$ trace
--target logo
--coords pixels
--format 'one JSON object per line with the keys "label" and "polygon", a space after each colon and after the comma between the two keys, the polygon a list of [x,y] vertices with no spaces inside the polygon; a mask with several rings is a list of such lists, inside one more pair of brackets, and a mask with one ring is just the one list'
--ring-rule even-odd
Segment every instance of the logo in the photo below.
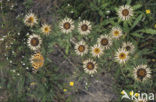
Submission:
{"label": "logo", "polygon": [[135,93],[133,90],[128,93],[124,90],[122,90],[121,93],[122,96],[121,99],[125,99],[134,100],[145,100],[146,101],[155,100],[155,96],[154,93],[145,93],[138,91],[140,92]]}

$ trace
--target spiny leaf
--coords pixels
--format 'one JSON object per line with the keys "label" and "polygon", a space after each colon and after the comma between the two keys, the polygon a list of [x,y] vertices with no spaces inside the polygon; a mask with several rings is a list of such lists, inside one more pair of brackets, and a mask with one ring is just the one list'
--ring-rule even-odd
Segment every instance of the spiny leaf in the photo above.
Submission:
{"label": "spiny leaf", "polygon": [[67,55],[69,51],[69,45],[67,44],[65,52],[66,52]]}
{"label": "spiny leaf", "polygon": [[140,32],[141,32],[154,35],[155,33],[156,35],[156,30],[149,28],[150,29],[147,28],[145,29],[140,30]]}
{"label": "spiny leaf", "polygon": [[127,0],[127,5],[130,5],[132,0]]}
{"label": "spiny leaf", "polygon": [[143,38],[144,38],[141,34],[135,33],[130,34],[134,36],[136,37]]}
{"label": "spiny leaf", "polygon": [[138,16],[131,28],[132,30],[141,20],[143,15],[142,14]]}
{"label": "spiny leaf", "polygon": [[140,4],[138,4],[132,7],[134,11],[135,10],[136,10],[142,7],[142,5]]}
{"label": "spiny leaf", "polygon": [[108,5],[108,3],[103,4],[101,5],[101,9],[105,9]]}
{"label": "spiny leaf", "polygon": [[124,22],[123,24],[124,28],[123,26],[124,31],[128,33],[129,32],[129,28],[127,22]]}

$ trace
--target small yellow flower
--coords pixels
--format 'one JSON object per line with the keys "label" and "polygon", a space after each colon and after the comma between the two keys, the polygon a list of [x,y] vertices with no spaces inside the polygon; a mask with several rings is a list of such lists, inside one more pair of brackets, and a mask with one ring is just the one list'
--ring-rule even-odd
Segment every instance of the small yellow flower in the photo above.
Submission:
{"label": "small yellow flower", "polygon": [[146,11],[146,14],[150,14],[151,12],[148,8]]}
{"label": "small yellow flower", "polygon": [[138,97],[139,95],[139,93],[135,93],[135,96]]}
{"label": "small yellow flower", "polygon": [[70,82],[69,84],[70,86],[74,86],[74,82]]}
{"label": "small yellow flower", "polygon": [[124,90],[123,91],[122,89],[121,94],[124,95]]}
{"label": "small yellow flower", "polygon": [[155,30],[156,28],[156,23],[154,26]]}
{"label": "small yellow flower", "polygon": [[130,96],[134,95],[134,92],[132,91],[128,94],[130,94]]}
{"label": "small yellow flower", "polygon": [[66,90],[68,89],[64,89],[64,92],[68,91]]}
{"label": "small yellow flower", "polygon": [[31,82],[30,85],[32,86],[36,85],[36,82]]}

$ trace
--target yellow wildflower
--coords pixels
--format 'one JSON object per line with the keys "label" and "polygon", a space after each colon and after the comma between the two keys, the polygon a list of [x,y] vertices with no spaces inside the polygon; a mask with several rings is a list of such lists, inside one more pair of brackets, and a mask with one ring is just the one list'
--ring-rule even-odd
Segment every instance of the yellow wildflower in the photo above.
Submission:
{"label": "yellow wildflower", "polygon": [[64,89],[64,92],[68,91],[66,90],[68,89]]}
{"label": "yellow wildflower", "polygon": [[69,84],[70,86],[74,86],[74,82],[71,81]]}
{"label": "yellow wildflower", "polygon": [[155,30],[156,28],[156,23],[154,26]]}
{"label": "yellow wildflower", "polygon": [[139,95],[139,93],[135,93],[135,96],[138,97]]}
{"label": "yellow wildflower", "polygon": [[130,96],[134,95],[134,92],[132,91],[128,94],[130,94]]}
{"label": "yellow wildflower", "polygon": [[148,8],[146,11],[146,14],[150,14],[151,12]]}
{"label": "yellow wildflower", "polygon": [[30,85],[32,86],[36,85],[36,82],[31,82]]}
{"label": "yellow wildflower", "polygon": [[122,89],[121,94],[124,95],[124,90],[123,91]]}

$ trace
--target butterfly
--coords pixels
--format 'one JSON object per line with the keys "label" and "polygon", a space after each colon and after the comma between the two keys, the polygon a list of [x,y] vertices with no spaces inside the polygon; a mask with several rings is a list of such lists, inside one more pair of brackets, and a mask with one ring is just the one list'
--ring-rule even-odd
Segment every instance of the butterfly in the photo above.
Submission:
{"label": "butterfly", "polygon": [[40,54],[42,53],[37,53],[33,55],[32,54],[31,61],[32,65],[35,70],[37,70],[43,66],[44,62],[44,57]]}

